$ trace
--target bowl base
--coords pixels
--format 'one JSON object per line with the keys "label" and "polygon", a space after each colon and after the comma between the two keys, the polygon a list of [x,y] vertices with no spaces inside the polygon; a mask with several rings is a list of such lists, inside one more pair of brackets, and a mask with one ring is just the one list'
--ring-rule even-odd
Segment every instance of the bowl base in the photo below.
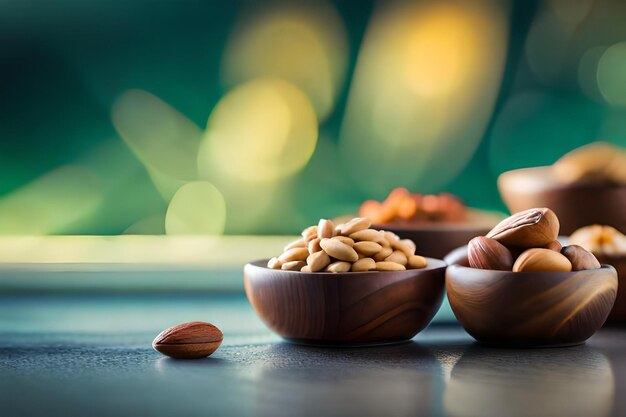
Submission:
{"label": "bowl base", "polygon": [[297,345],[310,346],[329,348],[350,348],[373,347],[385,346],[403,344],[411,342],[412,339],[399,339],[364,342],[358,342],[323,340],[309,339],[287,338],[283,338],[286,342]]}
{"label": "bowl base", "polygon": [[497,348],[514,349],[531,349],[554,348],[570,347],[582,345],[586,343],[586,341],[580,341],[561,343],[550,343],[542,344],[538,343],[526,344],[506,343],[493,341],[487,341],[477,340],[477,343],[485,346]]}

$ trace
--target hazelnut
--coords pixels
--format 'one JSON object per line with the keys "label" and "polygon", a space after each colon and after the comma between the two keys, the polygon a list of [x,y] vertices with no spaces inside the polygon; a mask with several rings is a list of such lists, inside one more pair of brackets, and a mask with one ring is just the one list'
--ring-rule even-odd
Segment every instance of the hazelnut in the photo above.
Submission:
{"label": "hazelnut", "polygon": [[560,253],[544,248],[533,248],[525,251],[518,257],[513,266],[513,272],[542,272],[546,271],[567,272],[572,270],[572,265],[568,259]]}
{"label": "hazelnut", "polygon": [[577,245],[570,245],[562,248],[561,253],[563,255],[571,262],[572,266],[572,270],[577,271],[581,270],[596,269],[600,268],[601,266],[599,262],[595,256],[582,247]]}
{"label": "hazelnut", "polygon": [[525,248],[538,247],[542,247],[556,240],[558,235],[559,227],[559,221],[555,213],[548,208],[534,208],[514,214],[503,220],[492,229],[486,236],[494,239],[506,246]]}
{"label": "hazelnut", "polygon": [[479,236],[472,239],[468,245],[468,257],[469,265],[473,268],[497,270],[511,270],[513,263],[513,258],[511,252],[503,245],[494,239],[483,236]]}

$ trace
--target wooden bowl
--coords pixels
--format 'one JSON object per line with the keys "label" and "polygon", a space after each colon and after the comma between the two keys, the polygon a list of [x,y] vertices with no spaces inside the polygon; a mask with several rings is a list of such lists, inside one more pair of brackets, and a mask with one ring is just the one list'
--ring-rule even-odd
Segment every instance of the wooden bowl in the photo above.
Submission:
{"label": "wooden bowl", "polygon": [[445,262],[429,258],[427,268],[416,270],[376,272],[316,273],[270,269],[266,267],[267,260],[252,262],[244,267],[244,286],[248,298],[256,312],[269,328],[287,340],[299,343],[327,345],[354,345],[383,344],[409,340],[426,327],[441,305],[445,282]]}
{"label": "wooden bowl", "polygon": [[459,223],[391,224],[379,225],[371,226],[376,229],[392,231],[402,238],[414,241],[417,247],[416,253],[420,255],[434,258],[441,259],[454,249],[465,244],[474,237],[487,234],[503,217],[499,215],[474,209],[468,209],[468,221]]}
{"label": "wooden bowl", "polygon": [[501,195],[509,210],[513,213],[535,207],[549,207],[556,213],[560,221],[561,233],[569,235],[578,228],[592,224],[603,224],[610,225],[621,231],[626,231],[626,186],[591,183],[563,184],[558,182],[552,175],[550,167],[536,167],[509,171],[501,174],[498,180],[498,187]]}
{"label": "wooden bowl", "polygon": [[607,264],[612,266],[616,269],[619,283],[615,302],[607,320],[607,323],[626,323],[626,256],[597,256],[598,260],[603,264]]}
{"label": "wooden bowl", "polygon": [[603,325],[615,301],[618,283],[615,269],[609,265],[604,265],[599,269],[570,272],[520,272],[485,270],[453,265],[448,267],[446,274],[446,288],[451,307],[458,320],[468,333],[478,341],[489,344],[529,347],[567,346],[581,344]]}

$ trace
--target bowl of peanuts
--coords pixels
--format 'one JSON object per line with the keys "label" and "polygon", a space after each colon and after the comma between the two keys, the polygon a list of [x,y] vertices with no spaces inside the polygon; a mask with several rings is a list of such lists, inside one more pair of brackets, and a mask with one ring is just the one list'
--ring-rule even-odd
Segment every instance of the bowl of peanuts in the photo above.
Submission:
{"label": "bowl of peanuts", "polygon": [[464,205],[458,197],[448,193],[433,195],[411,193],[405,188],[395,188],[384,201],[368,200],[362,203],[359,210],[359,216],[370,219],[375,229],[391,231],[404,239],[409,239],[417,242],[419,254],[441,259],[454,249],[465,244],[475,236],[484,235],[504,217],[496,213],[470,208]]}
{"label": "bowl of peanuts", "polygon": [[441,260],[415,255],[415,243],[391,232],[372,229],[369,219],[355,218],[337,226],[330,220],[322,219],[317,225],[306,228],[300,238],[286,246],[283,254],[268,260],[260,260],[247,264],[244,269],[244,285],[246,294],[255,311],[268,327],[286,340],[297,343],[336,346],[355,346],[397,343],[409,340],[427,326],[440,307],[444,293],[446,264]]}

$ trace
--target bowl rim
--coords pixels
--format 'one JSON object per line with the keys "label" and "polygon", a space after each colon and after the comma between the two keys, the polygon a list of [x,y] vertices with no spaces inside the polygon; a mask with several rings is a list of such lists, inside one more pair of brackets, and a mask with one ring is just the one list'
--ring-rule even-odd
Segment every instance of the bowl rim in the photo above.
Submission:
{"label": "bowl rim", "polygon": [[446,278],[448,275],[448,269],[454,270],[455,269],[478,271],[485,271],[485,273],[491,273],[490,278],[499,275],[503,277],[510,277],[514,278],[521,277],[529,278],[538,275],[546,276],[547,275],[554,279],[565,279],[575,274],[583,272],[592,273],[596,273],[603,270],[613,271],[615,276],[617,277],[617,272],[614,266],[607,264],[601,264],[600,268],[575,271],[527,271],[517,272],[511,271],[474,268],[456,264],[450,264],[446,270]]}
{"label": "bowl rim", "polygon": [[[425,257],[427,260],[427,265],[425,268],[417,269],[408,269],[400,271],[360,271],[356,272],[352,271],[344,272],[306,272],[289,270],[273,269],[266,266],[269,258],[253,260],[247,263],[243,268],[246,269],[251,267],[286,274],[299,273],[303,276],[310,275],[323,277],[347,277],[359,274],[375,275],[385,273],[390,273],[406,275],[410,275],[419,272],[432,271],[440,269],[447,269],[448,265],[443,260],[435,258]],[[433,261],[438,264],[430,266]]]}
{"label": "bowl rim", "polygon": [[[622,190],[626,189],[626,185],[606,183],[600,183],[592,181],[581,181],[573,183],[562,183],[554,180],[553,184],[544,180],[536,183],[541,184],[540,190],[543,191],[551,190],[560,191],[565,191],[579,189],[597,189],[599,188],[614,191]],[[550,165],[542,165],[540,166],[518,168],[505,171],[499,174],[497,180],[497,186],[501,193],[503,185],[501,182],[507,181],[513,177],[518,177],[521,175],[527,175],[532,172],[535,176],[542,171],[547,171],[546,175],[549,175]]]}

